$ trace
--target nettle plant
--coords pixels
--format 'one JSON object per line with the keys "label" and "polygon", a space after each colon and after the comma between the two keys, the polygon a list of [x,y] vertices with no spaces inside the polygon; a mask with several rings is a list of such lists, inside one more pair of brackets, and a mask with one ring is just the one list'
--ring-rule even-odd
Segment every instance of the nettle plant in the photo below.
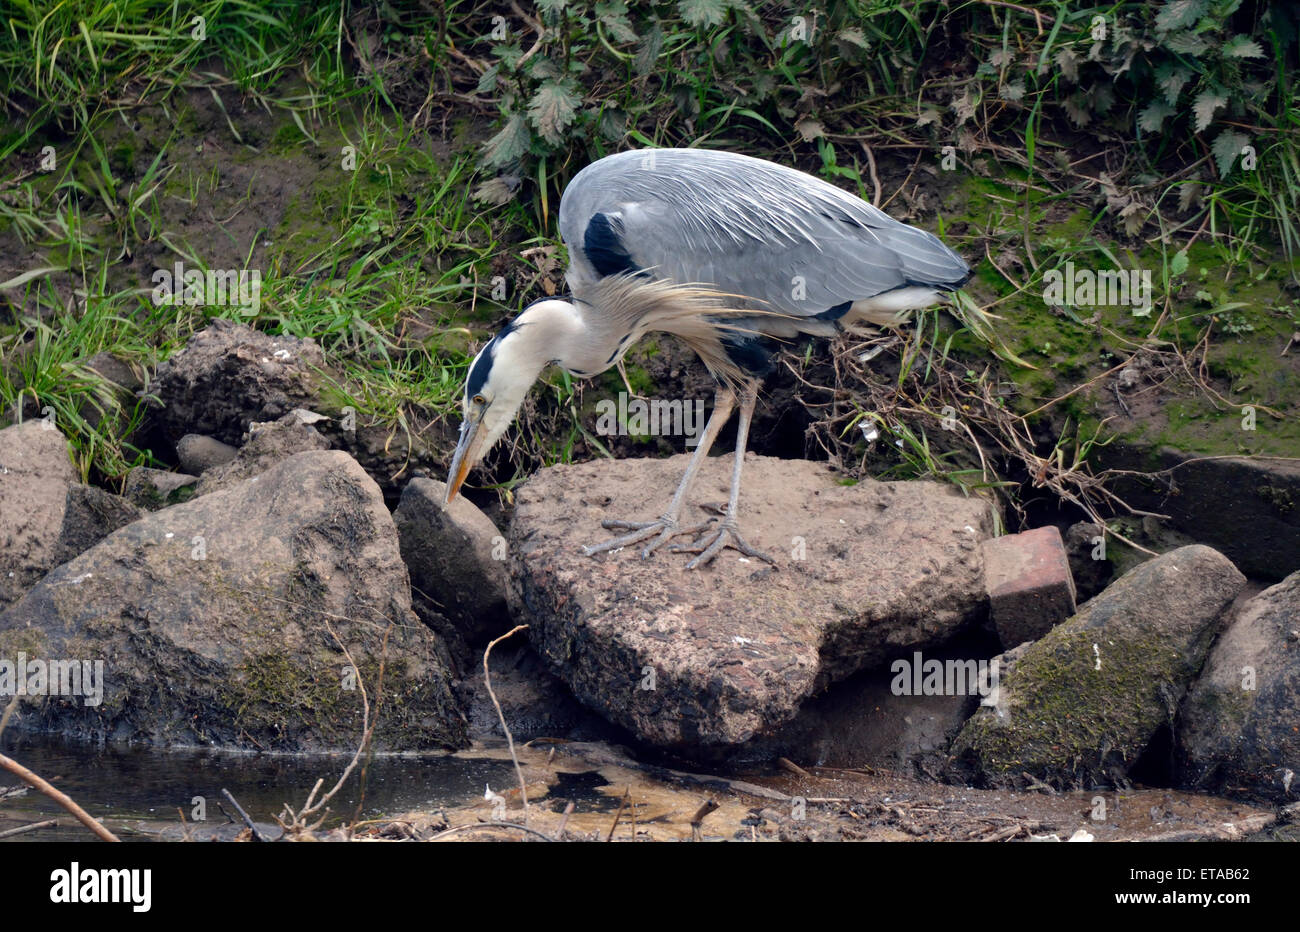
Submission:
{"label": "nettle plant", "polygon": [[[1028,60],[1003,48],[994,50],[978,73],[997,81],[999,98],[1028,105],[1027,88],[1056,84],[1053,97],[1061,103],[1069,120],[1079,129],[1107,122],[1114,129],[1132,131],[1154,159],[1197,135],[1207,142],[1221,180],[1229,177],[1252,139],[1242,128],[1243,124],[1274,124],[1280,94],[1290,95],[1284,65],[1289,46],[1296,38],[1297,16],[1289,2],[1256,3],[1243,10],[1243,0],[1169,0],[1159,4],[1122,4],[1063,13],[1053,24],[1047,42]],[[1017,75],[1012,60],[1024,63]]]}
{"label": "nettle plant", "polygon": [[873,8],[894,9],[886,0],[848,0],[824,10],[751,4],[742,0],[684,0],[630,4],[624,0],[539,0],[533,10],[537,22],[522,22],[517,14],[496,16],[490,35],[478,37],[478,45],[490,48],[491,64],[481,74],[476,93],[498,100],[502,115],[500,130],[484,145],[481,168],[496,175],[478,188],[475,196],[492,203],[506,203],[526,176],[546,186],[545,167],[577,147],[594,155],[630,135],[641,144],[663,143],[655,129],[671,123],[670,135],[748,131],[785,137],[794,125],[806,140],[821,134],[811,115],[822,88],[838,88],[841,76],[871,89],[894,90],[896,71],[917,65],[921,35],[910,45],[871,25]]}

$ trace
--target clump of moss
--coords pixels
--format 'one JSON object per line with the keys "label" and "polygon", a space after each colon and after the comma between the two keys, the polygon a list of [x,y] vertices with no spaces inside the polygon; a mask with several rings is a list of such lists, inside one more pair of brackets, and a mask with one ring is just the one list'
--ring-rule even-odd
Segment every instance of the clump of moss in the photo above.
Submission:
{"label": "clump of moss", "polygon": [[1267,502],[1281,514],[1286,514],[1294,509],[1295,504],[1289,489],[1274,485],[1262,485],[1255,489],[1260,498]]}
{"label": "clump of moss", "polygon": [[1014,696],[1004,721],[991,714],[973,719],[959,738],[961,748],[977,748],[983,771],[993,776],[1016,777],[1027,771],[1059,785],[1107,783],[1116,770],[1123,772],[1136,761],[1156,727],[1169,717],[1164,696],[1179,688],[1181,652],[1166,645],[1156,632],[1135,641],[1105,640],[1094,649],[1099,633],[1090,629],[1056,629],[1041,648],[1032,651],[1017,663],[1010,683]]}
{"label": "clump of moss", "polygon": [[[1001,671],[1000,700],[995,708],[982,708],[966,723],[952,748],[957,770],[994,784],[1022,783],[1024,773],[1062,787],[1088,787],[1115,783],[1129,772],[1162,725],[1171,725],[1185,690],[1202,663],[1216,630],[1213,620],[1244,582],[1224,557],[1204,547],[1186,547],[1144,564],[1126,575],[1066,623],[1059,625],[1038,641],[1010,653],[1010,669]],[[1193,595],[1172,590],[1187,573],[1203,574],[1207,588]],[[1153,616],[1167,610],[1168,623]]]}

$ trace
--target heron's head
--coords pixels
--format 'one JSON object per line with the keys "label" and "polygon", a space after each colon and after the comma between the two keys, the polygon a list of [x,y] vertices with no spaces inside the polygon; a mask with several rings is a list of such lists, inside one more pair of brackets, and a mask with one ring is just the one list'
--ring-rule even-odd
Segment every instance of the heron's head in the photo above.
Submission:
{"label": "heron's head", "polygon": [[531,387],[547,364],[563,358],[565,344],[572,332],[574,308],[566,302],[548,299],[528,307],[481,349],[470,365],[463,396],[463,417],[458,444],[450,467],[444,505],[454,499],[471,469],[479,463],[509,427]]}

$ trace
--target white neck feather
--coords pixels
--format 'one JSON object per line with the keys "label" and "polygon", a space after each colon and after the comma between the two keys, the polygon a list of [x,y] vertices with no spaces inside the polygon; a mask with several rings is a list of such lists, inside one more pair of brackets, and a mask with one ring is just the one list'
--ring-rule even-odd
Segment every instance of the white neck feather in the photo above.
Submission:
{"label": "white neck feather", "polygon": [[610,354],[617,349],[617,343],[610,344],[603,327],[593,326],[580,306],[558,299],[538,302],[524,311],[516,321],[517,334],[511,338],[516,340],[520,356],[533,361],[541,360],[541,367],[553,362],[578,377],[587,378],[604,371],[614,364]]}

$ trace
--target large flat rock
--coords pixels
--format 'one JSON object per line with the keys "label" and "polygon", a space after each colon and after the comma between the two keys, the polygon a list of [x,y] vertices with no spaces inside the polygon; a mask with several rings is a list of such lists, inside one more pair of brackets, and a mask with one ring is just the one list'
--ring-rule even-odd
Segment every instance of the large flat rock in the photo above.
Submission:
{"label": "large flat rock", "polygon": [[[519,490],[511,531],[511,602],[518,620],[528,622],[539,653],[582,702],[651,743],[687,754],[737,745],[791,721],[804,701],[833,682],[911,651],[938,645],[986,611],[980,542],[993,533],[990,504],[938,482],[864,482],[848,486],[824,464],[751,456],[746,461],[740,513],[740,528],[750,543],[777,557],[777,569],[727,550],[703,570],[685,571],[688,556],[663,549],[644,562],[636,548],[587,558],[579,547],[607,538],[601,519],[648,520],[663,512],[687,464],[686,455],[666,459],[603,461],[545,469]],[[732,457],[709,458],[696,481],[684,519],[693,523],[706,516],[697,503],[726,502]]]}

